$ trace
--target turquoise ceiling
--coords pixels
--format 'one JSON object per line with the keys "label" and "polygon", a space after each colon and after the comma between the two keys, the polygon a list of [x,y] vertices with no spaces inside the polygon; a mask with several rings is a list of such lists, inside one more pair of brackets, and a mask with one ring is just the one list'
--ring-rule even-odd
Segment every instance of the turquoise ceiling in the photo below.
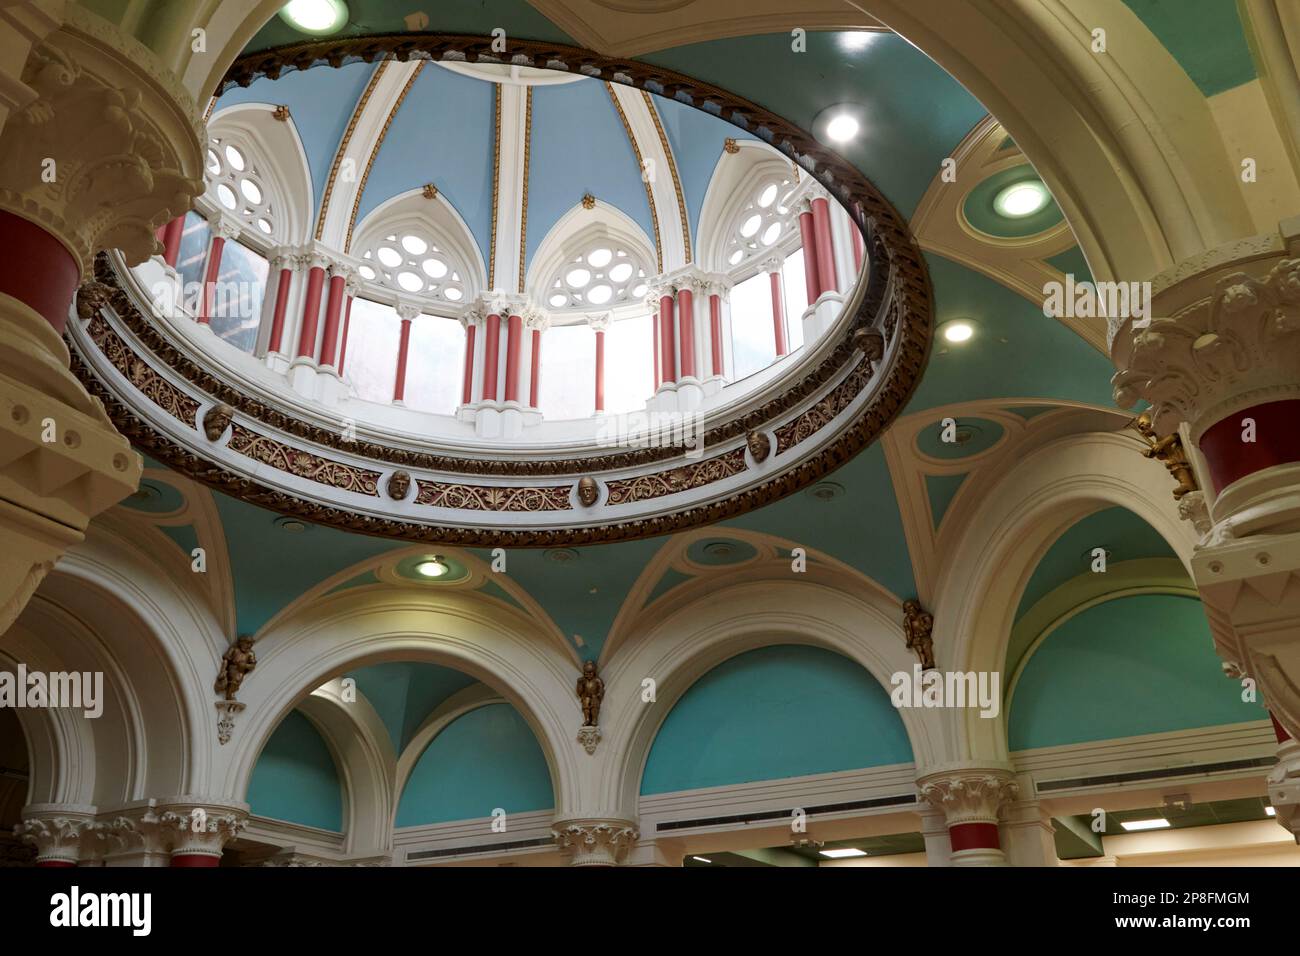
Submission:
{"label": "turquoise ceiling", "polygon": [[1268,713],[1258,704],[1242,702],[1240,685],[1224,678],[1200,601],[1171,595],[1141,595],[1108,601],[1074,616],[1052,632],[1030,657],[1014,689],[1008,719],[1011,751],[1265,719]]}
{"label": "turquoise ceiling", "polygon": [[1256,71],[1234,0],[1123,0],[1170,52],[1206,97],[1254,80]]}
{"label": "turquoise ceiling", "polygon": [[1061,535],[1043,557],[1027,585],[1017,612],[1018,619],[1046,594],[1078,575],[1091,572],[1092,550],[1101,547],[1109,553],[1107,565],[1145,558],[1176,558],[1175,552],[1159,534],[1137,515],[1123,507],[1112,507],[1094,513],[1079,521]]}
{"label": "turquoise ceiling", "polygon": [[264,747],[254,767],[246,797],[253,814],[338,832],[343,829],[343,790],[337,767],[326,743],[308,719],[298,711],[292,711],[278,725]]}
{"label": "turquoise ceiling", "polygon": [[474,678],[457,670],[427,663],[407,662],[387,662],[361,668],[346,675],[355,679],[357,689],[373,706],[387,729],[395,749],[399,754],[416,733],[426,717],[450,696],[477,682]]}

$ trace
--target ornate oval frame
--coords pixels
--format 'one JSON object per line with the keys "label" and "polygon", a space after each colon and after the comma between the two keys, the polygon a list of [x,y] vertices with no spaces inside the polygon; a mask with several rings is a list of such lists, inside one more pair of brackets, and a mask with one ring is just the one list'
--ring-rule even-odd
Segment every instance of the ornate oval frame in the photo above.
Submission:
{"label": "ornate oval frame", "polygon": [[[709,524],[752,510],[801,489],[839,467],[874,440],[903,408],[924,373],[932,334],[932,290],[923,258],[902,217],[862,174],[803,130],[746,100],[671,70],[564,45],[512,40],[508,56],[493,55],[491,37],[427,34],[400,34],[298,43],[242,57],[231,68],[221,88],[312,66],[384,59],[438,59],[525,65],[574,72],[676,98],[755,134],[813,175],[842,203],[867,237],[870,279],[856,289],[837,325],[817,347],[820,360],[781,392],[702,433],[702,456],[688,456],[685,443],[571,457],[475,458],[379,444],[301,420],[217,379],[139,310],[117,256],[102,253],[96,263],[96,282],[85,286],[77,304],[84,323],[68,325],[74,370],[135,445],[182,473],[247,502],[345,530],[418,541],[487,546],[550,547],[642,538]],[[390,502],[399,471],[409,487]],[[596,500],[587,499],[588,478],[595,480]]]}

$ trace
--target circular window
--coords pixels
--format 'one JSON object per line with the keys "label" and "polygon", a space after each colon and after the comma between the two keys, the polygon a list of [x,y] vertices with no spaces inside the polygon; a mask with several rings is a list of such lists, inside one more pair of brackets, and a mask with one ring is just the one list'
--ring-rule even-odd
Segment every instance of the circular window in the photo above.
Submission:
{"label": "circular window", "polygon": [[554,294],[549,298],[549,303],[552,307],[557,308],[564,306],[567,301],[567,297],[562,294]]}
{"label": "circular window", "polygon": [[613,258],[611,251],[605,248],[601,248],[594,251],[588,256],[587,260],[590,265],[596,268],[602,268],[607,265]]}
{"label": "circular window", "polygon": [[632,290],[631,295],[635,298],[640,298],[646,295],[648,291],[648,287],[644,284],[639,284]]}
{"label": "circular window", "polygon": [[373,281],[376,277],[376,273],[374,269],[367,265],[362,265],[359,269],[360,274],[368,281]]}
{"label": "circular window", "polygon": [[227,145],[224,150],[226,159],[230,166],[237,171],[243,171],[246,166],[246,161],[244,155],[239,149],[232,145]]}
{"label": "circular window", "polygon": [[220,173],[221,169],[220,161],[215,152],[209,149],[208,154],[208,161],[207,170],[214,176]]}
{"label": "circular window", "polygon": [[394,268],[402,264],[403,260],[402,256],[394,249],[387,246],[383,246],[377,251],[377,256],[381,264],[389,268]]}
{"label": "circular window", "polygon": [[731,255],[728,260],[730,265],[737,265],[744,257],[744,250],[740,249],[736,249]]}
{"label": "circular window", "polygon": [[422,255],[428,250],[428,244],[422,239],[413,235],[407,235],[402,238],[401,243],[402,247],[409,253],[416,256]]}
{"label": "circular window", "polygon": [[446,298],[452,301],[460,301],[463,295],[463,293],[461,289],[454,287],[449,287],[444,290],[443,293]]}
{"label": "circular window", "polygon": [[749,238],[755,235],[759,230],[762,220],[759,215],[754,214],[745,221],[740,230],[740,234],[745,238]]}
{"label": "circular window", "polygon": [[607,285],[597,285],[588,292],[588,301],[596,305],[600,305],[610,301],[613,293],[612,289]]}
{"label": "circular window", "polygon": [[448,271],[446,264],[439,260],[434,258],[430,258],[423,261],[421,266],[424,272],[433,279],[438,279],[444,277]]}
{"label": "circular window", "polygon": [[626,262],[621,262],[609,271],[609,277],[612,281],[622,283],[631,277],[634,271],[632,265]]}
{"label": "circular window", "polygon": [[565,278],[569,285],[577,288],[581,288],[587,285],[591,278],[590,270],[579,268],[568,272]]}
{"label": "circular window", "polygon": [[237,205],[237,199],[233,191],[226,184],[222,183],[217,186],[217,195],[222,205],[231,210],[235,209]]}
{"label": "circular window", "polygon": [[250,179],[245,178],[240,181],[240,189],[246,199],[251,203],[255,205],[260,205],[263,198],[262,190]]}
{"label": "circular window", "polygon": [[397,277],[397,281],[400,287],[406,291],[413,292],[420,291],[424,286],[424,281],[416,273],[408,271],[402,271]]}
{"label": "circular window", "polygon": [[769,207],[775,199],[778,191],[777,185],[773,183],[768,185],[759,196],[758,205],[763,208]]}
{"label": "circular window", "polygon": [[781,233],[781,223],[771,223],[764,232],[761,239],[763,245],[768,246],[772,245],[779,237]]}
{"label": "circular window", "polygon": [[269,221],[264,218],[259,218],[257,221],[258,228],[264,233],[268,235],[272,233],[272,227]]}

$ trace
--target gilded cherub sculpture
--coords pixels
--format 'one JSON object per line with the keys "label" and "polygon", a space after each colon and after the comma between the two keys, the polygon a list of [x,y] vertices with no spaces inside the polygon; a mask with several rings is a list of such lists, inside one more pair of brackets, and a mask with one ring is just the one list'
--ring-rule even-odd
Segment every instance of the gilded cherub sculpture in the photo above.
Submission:
{"label": "gilded cherub sculpture", "polygon": [[1143,453],[1146,457],[1161,461],[1178,484],[1173,493],[1174,498],[1178,500],[1199,489],[1178,432],[1174,432],[1163,438],[1158,437],[1153,426],[1150,411],[1144,411],[1129,424],[1149,446]]}
{"label": "gilded cherub sculpture", "polygon": [[577,682],[576,693],[582,708],[584,727],[597,727],[600,708],[604,694],[604,681],[597,675],[596,662],[589,660],[584,664],[582,673]]}
{"label": "gilded cherub sculpture", "polygon": [[224,700],[234,701],[243,680],[256,666],[257,662],[253,647],[253,640],[244,634],[224,652],[218,675],[214,685],[215,692],[224,695]]}
{"label": "gilded cherub sculpture", "polygon": [[924,670],[934,669],[936,665],[934,656],[932,632],[934,623],[932,614],[923,610],[917,600],[908,600],[903,603],[904,619],[904,631],[906,639],[906,647],[916,653]]}

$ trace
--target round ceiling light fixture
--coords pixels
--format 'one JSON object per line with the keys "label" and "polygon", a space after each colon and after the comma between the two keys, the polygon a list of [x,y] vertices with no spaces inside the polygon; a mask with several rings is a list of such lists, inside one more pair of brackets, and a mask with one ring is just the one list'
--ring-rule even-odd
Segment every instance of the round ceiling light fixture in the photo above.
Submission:
{"label": "round ceiling light fixture", "polygon": [[414,566],[414,570],[423,577],[430,578],[436,578],[444,576],[449,572],[449,568],[440,555],[434,555],[430,559],[422,561]]}
{"label": "round ceiling light fixture", "polygon": [[813,121],[813,133],[822,142],[834,146],[840,146],[853,141],[859,136],[864,125],[863,108],[852,104],[840,104],[823,109]]}
{"label": "round ceiling light fixture", "polygon": [[940,326],[939,333],[946,342],[954,344],[959,344],[969,341],[975,335],[975,325],[971,320],[952,320]]}
{"label": "round ceiling light fixture", "polygon": [[993,201],[995,211],[1003,217],[1015,219],[1024,218],[1039,212],[1047,206],[1051,198],[1046,186],[1039,179],[1030,179],[1010,184],[998,192]]}
{"label": "round ceiling light fixture", "polygon": [[348,18],[348,9],[344,0],[290,0],[280,9],[280,15],[289,25],[302,32],[313,35],[328,35],[336,32],[344,26]]}

